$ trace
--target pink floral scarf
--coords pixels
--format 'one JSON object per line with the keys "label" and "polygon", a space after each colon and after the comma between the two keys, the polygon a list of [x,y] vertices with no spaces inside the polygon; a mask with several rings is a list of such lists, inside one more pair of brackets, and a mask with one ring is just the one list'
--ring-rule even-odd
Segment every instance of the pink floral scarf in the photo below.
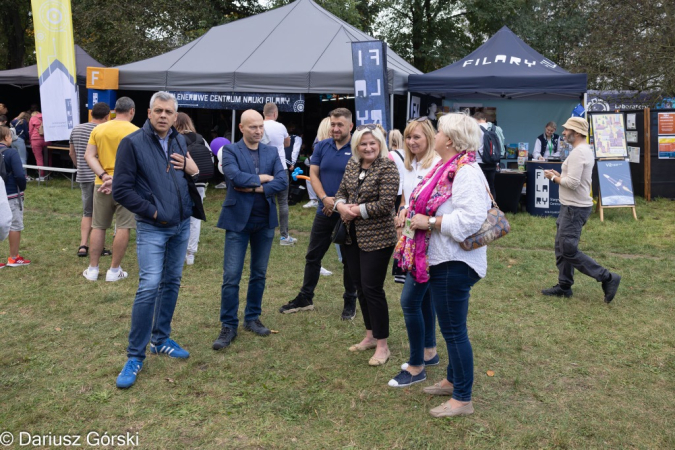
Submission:
{"label": "pink floral scarf", "polygon": [[[452,188],[455,175],[461,167],[475,161],[475,151],[465,152],[457,154],[444,164],[441,160],[437,164],[413,190],[409,207],[408,218],[412,218],[416,214],[422,214],[433,217],[440,206],[452,196]],[[431,231],[417,229],[413,239],[402,236],[397,245],[394,254],[394,258],[398,259],[400,268],[412,275],[417,282],[423,283],[429,280],[428,248]]]}

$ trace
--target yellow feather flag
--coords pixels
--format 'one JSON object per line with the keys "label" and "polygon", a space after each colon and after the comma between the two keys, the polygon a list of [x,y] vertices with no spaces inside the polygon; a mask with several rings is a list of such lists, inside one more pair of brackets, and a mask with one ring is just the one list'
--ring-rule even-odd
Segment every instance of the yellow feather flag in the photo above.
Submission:
{"label": "yellow feather flag", "polygon": [[73,127],[79,123],[79,98],[77,86],[77,77],[72,22],[71,4],[69,0],[32,0],[32,6],[34,29],[44,133],[45,140],[50,141],[69,139]]}

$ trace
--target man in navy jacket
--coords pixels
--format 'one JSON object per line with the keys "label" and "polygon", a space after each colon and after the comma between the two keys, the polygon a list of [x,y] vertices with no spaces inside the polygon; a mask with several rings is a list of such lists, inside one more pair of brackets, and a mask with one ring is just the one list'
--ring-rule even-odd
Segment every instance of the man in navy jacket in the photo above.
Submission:
{"label": "man in navy jacket", "polygon": [[[185,140],[173,127],[177,116],[177,101],[171,93],[157,92],[151,98],[148,119],[143,127],[124,138],[118,148],[112,189],[114,200],[136,215],[137,229],[137,250],[139,270],[139,284],[132,310],[131,327],[127,352],[128,360],[117,379],[117,387],[129,388],[136,382],[136,375],[142,368],[147,345],[150,341],[150,352],[154,354],[164,354],[170,357],[186,359],[190,354],[170,338],[172,318],[177,301],[185,255],[189,237],[190,219],[195,205],[190,194],[190,185],[195,186],[192,178],[199,172],[195,162],[188,156]],[[200,202],[195,209],[195,214],[204,217]]]}
{"label": "man in navy jacket", "polygon": [[264,132],[263,117],[256,110],[247,110],[242,114],[239,128],[244,138],[236,143],[225,146],[222,151],[222,167],[227,185],[227,193],[217,226],[226,230],[224,252],[224,269],[221,293],[221,307],[220,318],[222,326],[220,334],[213,344],[213,349],[218,350],[227,347],[237,335],[239,298],[239,285],[243,270],[244,261],[249,242],[251,247],[250,273],[244,321],[244,329],[266,337],[271,331],[260,322],[262,298],[265,285],[267,266],[274,236],[274,230],[278,225],[276,206],[274,200],[276,194],[287,190],[288,178],[279,158],[277,149],[260,143]]}

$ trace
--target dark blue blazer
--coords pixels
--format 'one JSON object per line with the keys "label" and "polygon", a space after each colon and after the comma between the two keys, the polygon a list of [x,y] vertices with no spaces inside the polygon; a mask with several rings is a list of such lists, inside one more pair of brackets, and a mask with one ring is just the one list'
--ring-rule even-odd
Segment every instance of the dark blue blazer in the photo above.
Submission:
{"label": "dark blue blazer", "polygon": [[[260,179],[256,172],[254,162],[250,155],[243,139],[235,143],[224,146],[222,150],[222,167],[227,185],[227,193],[218,222],[217,227],[235,232],[242,231],[246,225],[251,214],[256,194],[236,191],[234,187],[245,188],[253,188],[261,186]],[[288,176],[282,165],[277,148],[260,143],[258,148],[260,163],[260,174],[273,175],[275,180],[262,184],[265,197],[269,205],[269,227],[274,228],[278,226],[278,219],[274,195],[287,189],[288,183]]]}

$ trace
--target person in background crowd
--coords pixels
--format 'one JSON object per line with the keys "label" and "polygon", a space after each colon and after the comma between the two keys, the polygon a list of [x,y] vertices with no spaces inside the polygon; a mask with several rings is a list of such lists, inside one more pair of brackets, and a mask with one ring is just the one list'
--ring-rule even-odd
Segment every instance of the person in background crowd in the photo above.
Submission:
{"label": "person in background crowd", "polygon": [[142,369],[148,343],[151,354],[167,356],[171,358],[187,359],[190,353],[171,338],[171,324],[177,302],[190,229],[190,216],[206,219],[200,199],[192,196],[194,178],[199,172],[197,165],[187,152],[184,139],[174,127],[178,105],[174,96],[167,92],[157,92],[151,97],[148,118],[142,128],[124,137],[120,142],[112,189],[114,200],[137,216],[137,252],[139,271],[139,282],[132,310],[126,362],[116,381],[117,387],[122,389],[131,387],[135,383],[138,372]]}
{"label": "person in background crowd", "polygon": [[211,348],[218,350],[228,347],[237,336],[239,300],[239,286],[242,276],[247,248],[251,246],[250,271],[243,328],[260,336],[267,336],[272,332],[260,322],[267,270],[275,229],[278,224],[277,213],[273,197],[279,193],[287,190],[288,178],[276,148],[261,143],[264,130],[263,118],[258,111],[250,109],[242,114],[239,128],[244,138],[236,143],[227,145],[222,149],[222,167],[228,187],[217,226],[226,231],[225,236],[220,318],[221,331]]}
{"label": "person in background crowd", "polygon": [[555,122],[552,121],[547,123],[543,135],[538,136],[534,146],[534,150],[532,156],[533,160],[539,160],[541,161],[551,159],[560,159],[560,150],[559,148],[560,136],[555,133],[557,126]]}
{"label": "person in background crowd", "polygon": [[351,142],[352,157],[345,169],[345,173],[335,197],[336,208],[348,228],[347,241],[342,248],[351,276],[355,283],[366,330],[365,336],[361,342],[350,347],[349,351],[364,351],[375,347],[375,352],[368,362],[370,366],[384,365],[391,355],[386,341],[389,336],[389,317],[384,284],[391,256],[397,241],[394,219],[394,209],[399,183],[399,175],[395,163],[387,158],[387,148],[384,134],[373,124],[357,126]]}
{"label": "person in background crowd", "polygon": [[[436,317],[428,282],[420,282],[407,272],[401,297],[401,304],[409,340],[410,354],[408,361],[401,366],[401,372],[388,383],[392,387],[404,387],[426,380],[425,366],[439,365],[439,359],[436,347]],[[437,164],[441,157],[434,151],[435,139],[435,131],[430,120],[424,117],[410,120],[404,131],[404,141],[405,159],[403,177],[403,197],[396,222],[399,238],[403,230],[413,199],[412,194],[416,187]]]}
{"label": "person in background crowd", "polygon": [[[69,155],[77,171],[77,180],[81,190],[81,195],[83,210],[83,214],[80,227],[81,235],[80,245],[77,252],[78,257],[87,257],[89,253],[89,238],[92,227],[93,203],[95,175],[87,163],[84,157],[92,130],[98,125],[109,121],[110,107],[104,102],[98,102],[93,107],[91,113],[91,121],[74,127],[71,133]],[[112,254],[107,250],[103,249],[102,254],[107,255]]]}
{"label": "person in background crowd", "polygon": [[[0,176],[0,242],[5,240],[8,236],[10,231],[13,217],[9,203],[5,186],[4,180]],[[0,261],[0,269],[4,268],[6,264]]]}
{"label": "person in background crowd", "polygon": [[401,200],[403,183],[403,173],[405,169],[404,164],[403,143],[403,138],[400,131],[397,129],[392,129],[389,133],[388,149],[389,148],[388,158],[395,163],[399,172],[400,182],[395,205],[396,209],[401,204]]}
{"label": "person in background crowd", "polygon": [[573,147],[571,153],[562,165],[562,174],[554,170],[544,170],[544,177],[560,185],[559,190],[561,209],[556,223],[557,229],[555,240],[555,248],[556,264],[559,272],[557,285],[541,291],[546,296],[571,297],[573,293],[571,288],[574,283],[574,269],[602,283],[605,303],[610,303],[615,297],[621,280],[621,276],[608,270],[578,249],[581,232],[592,211],[593,201],[591,195],[592,170],[595,163],[594,152],[586,142],[589,126],[585,119],[578,117],[572,117],[563,124],[565,141]]}
{"label": "person in background crowd", "polygon": [[4,103],[0,103],[0,115],[6,115],[8,114],[8,110],[5,104]]}
{"label": "person in background crowd", "polygon": [[[325,117],[321,122],[319,126],[317,131],[317,135],[312,145],[312,153],[313,153],[317,143],[331,137],[330,117]],[[308,193],[309,198],[309,202],[304,205],[303,204],[303,208],[316,208],[318,205],[318,198],[310,182],[307,182],[306,185]],[[311,163],[311,156],[305,160],[305,164],[309,170]]]}
{"label": "person in background crowd", "polygon": [[[297,296],[279,309],[280,313],[286,314],[314,310],[313,297],[321,272],[321,262],[331,245],[331,236],[340,215],[334,213],[335,195],[342,179],[346,165],[351,160],[352,150],[350,145],[351,137],[350,132],[353,126],[351,111],[345,108],[337,108],[329,114],[331,137],[317,143],[311,159],[310,176],[312,186],[320,200],[312,226],[307,253],[302,286]],[[342,320],[352,320],[356,314],[356,289],[346,264],[343,259],[344,307],[341,316]]]}
{"label": "person in background crowd", "polygon": [[[44,166],[44,151],[49,144],[49,143],[45,141],[44,136],[40,132],[43,128],[43,118],[39,109],[32,112],[29,124],[29,134],[32,151],[36,161],[36,165],[40,166]],[[39,181],[44,181],[45,175],[45,171],[41,170],[39,172]],[[47,165],[51,166],[52,163],[51,158],[51,154],[48,153],[48,160]]]}
{"label": "person in background crowd", "polygon": [[[15,129],[16,135],[18,139],[13,142],[12,146],[18,150],[23,165],[27,164],[27,155],[26,140],[29,140],[29,127],[30,115],[26,112],[21,112],[15,119],[10,122],[11,126]],[[27,176],[28,181],[33,179]]]}
{"label": "person in background crowd", "polygon": [[446,378],[432,386],[422,389],[425,393],[433,395],[453,395],[450,400],[429,411],[432,416],[441,417],[472,414],[473,356],[466,325],[471,287],[487,273],[487,250],[485,246],[469,251],[464,250],[458,245],[481,228],[491,204],[486,179],[476,162],[476,152],[481,142],[481,131],[476,121],[467,115],[455,113],[440,117],[434,146],[441,159],[413,190],[409,208],[410,233],[406,230],[395,251],[402,265],[418,283],[428,283],[441,332],[447,344],[449,361]]}
{"label": "person in background crowd", "polygon": [[92,227],[90,238],[89,267],[83,271],[83,275],[87,280],[97,281],[99,273],[99,261],[104,246],[106,230],[111,227],[114,215],[116,222],[116,230],[113,242],[113,254],[110,268],[106,274],[106,282],[113,282],[128,278],[128,273],[122,270],[120,265],[128,245],[131,229],[137,228],[133,214],[122,205],[115,201],[112,192],[114,172],[117,160],[117,153],[121,140],[138,129],[135,125],[131,123],[135,114],[135,105],[132,99],[125,97],[120,97],[117,101],[115,107],[116,117],[112,120],[97,126],[92,130],[85,154],[85,159],[92,171],[96,174],[93,204]]}
{"label": "person in background crowd", "polygon": [[8,235],[9,245],[9,256],[7,260],[7,266],[14,267],[19,267],[29,265],[31,261],[22,257],[19,253],[21,234],[24,228],[23,218],[24,202],[24,191],[26,187],[26,179],[25,175],[18,151],[10,146],[12,142],[12,135],[10,129],[5,126],[0,126],[0,152],[3,156],[7,176],[5,190],[6,188],[7,199],[10,207],[12,220]]}
{"label": "person in background crowd", "polygon": [[479,111],[474,114],[473,118],[477,121],[480,126],[481,136],[481,144],[476,154],[476,159],[486,178],[493,197],[497,195],[495,190],[494,183],[497,170],[498,164],[488,164],[484,163],[482,158],[483,146],[483,136],[484,130],[494,131],[498,138],[501,148],[500,152],[504,155],[503,133],[500,128],[487,121],[485,113]]}
{"label": "person in background crowd", "polygon": [[289,145],[285,146],[285,150],[286,162],[288,166],[289,174],[295,169],[300,152],[302,148],[303,143],[302,132],[298,132],[297,127],[294,123],[290,123],[288,128],[290,139]]}
{"label": "person in background crowd", "polygon": [[[278,108],[276,104],[272,103],[266,103],[263,110],[264,118],[265,135],[261,142],[276,148],[284,170],[287,170],[289,166],[286,159],[285,147],[290,145],[291,139],[285,126],[276,120],[278,117]],[[289,185],[287,182],[287,188],[285,192],[280,192],[276,197],[279,214],[280,245],[285,246],[293,246],[298,240],[288,235],[288,230],[289,211],[288,202],[288,193]]]}
{"label": "person in background crowd", "polygon": [[[208,143],[201,135],[196,132],[192,119],[185,113],[178,111],[175,126],[176,130],[183,135],[186,141],[186,145],[188,146],[196,142],[203,142],[206,147],[210,149]],[[194,265],[195,254],[198,250],[199,241],[202,221],[195,217],[190,217],[190,231],[187,251],[185,259],[187,265]],[[196,186],[202,201],[204,200],[208,183],[204,182],[198,182]],[[212,156],[214,154],[210,152]]]}

